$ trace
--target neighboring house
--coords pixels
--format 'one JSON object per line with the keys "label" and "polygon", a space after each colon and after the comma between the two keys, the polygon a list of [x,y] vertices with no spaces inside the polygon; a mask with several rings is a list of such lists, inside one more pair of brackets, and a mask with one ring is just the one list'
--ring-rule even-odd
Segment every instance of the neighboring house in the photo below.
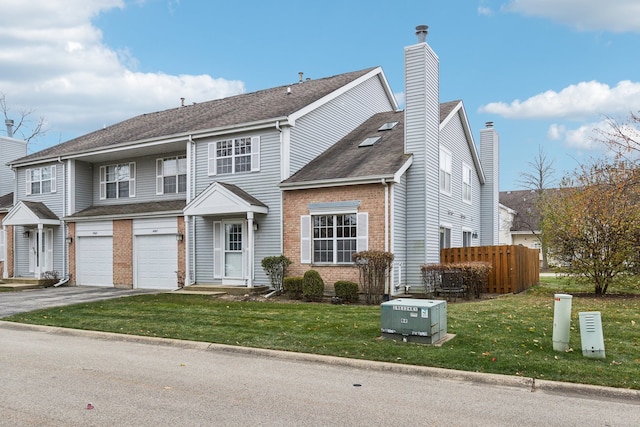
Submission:
{"label": "neighboring house", "polygon": [[[499,196],[500,204],[506,208],[500,212],[501,216],[501,224],[504,224],[504,230],[502,230],[500,244],[521,245],[534,249],[541,250],[539,218],[536,207],[537,194],[535,190],[518,190],[516,191],[502,191]],[[540,253],[540,260],[543,260],[542,250]]]}
{"label": "neighboring house", "polygon": [[[11,160],[27,155],[27,142],[22,140],[11,137],[4,137],[0,136],[0,166],[0,223],[12,207],[14,202],[14,187],[15,185],[14,172],[7,163]],[[7,258],[7,248],[12,245],[12,233],[8,233],[4,228],[0,228],[0,277],[2,277]],[[6,119],[7,135],[13,135],[13,121]]]}
{"label": "neighboring house", "polygon": [[263,258],[284,253],[293,260],[292,273],[299,274],[308,269],[319,269],[327,284],[339,279],[358,280],[351,254],[364,249],[388,250],[395,253],[393,284],[420,284],[419,264],[439,261],[440,247],[498,243],[497,134],[491,125],[480,132],[481,156],[477,151],[461,100],[439,104],[438,58],[423,39],[417,44],[406,48],[406,110],[398,113],[396,101],[381,68],[377,67],[321,79],[308,80],[257,92],[142,115],[10,162],[17,172],[16,203],[3,221],[3,228],[13,230],[14,276],[40,276],[51,269],[81,285],[171,289],[195,283],[248,286],[270,283],[260,264]]}

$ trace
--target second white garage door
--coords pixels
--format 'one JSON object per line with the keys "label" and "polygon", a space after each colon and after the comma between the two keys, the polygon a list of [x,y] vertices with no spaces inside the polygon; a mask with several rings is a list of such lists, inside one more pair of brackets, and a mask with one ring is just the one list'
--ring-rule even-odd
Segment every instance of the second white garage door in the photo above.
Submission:
{"label": "second white garage door", "polygon": [[76,251],[76,272],[77,276],[76,281],[78,285],[93,286],[113,286],[113,241],[111,236],[82,236],[77,238]]}
{"label": "second white garage door", "polygon": [[175,235],[171,234],[159,235],[135,235],[136,255],[137,262],[136,267],[136,287],[150,289],[174,289],[178,288],[177,279],[177,244]]}

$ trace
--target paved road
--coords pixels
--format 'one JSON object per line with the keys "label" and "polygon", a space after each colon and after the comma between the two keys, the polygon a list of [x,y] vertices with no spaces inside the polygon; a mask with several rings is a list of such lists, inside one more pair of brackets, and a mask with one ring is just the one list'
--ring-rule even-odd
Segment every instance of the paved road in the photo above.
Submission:
{"label": "paved road", "polygon": [[594,387],[592,395],[574,395],[570,385],[555,388],[548,383],[538,383],[536,389],[511,377],[485,376],[479,381],[472,381],[473,375],[449,371],[262,350],[254,350],[207,344],[23,325],[0,322],[0,426],[217,426],[248,425],[271,426],[431,426],[636,426],[640,417],[640,394],[625,394],[626,398],[605,397]]}
{"label": "paved road", "polygon": [[0,292],[0,318],[37,309],[54,307],[121,297],[143,293],[155,293],[158,291],[142,290],[118,289],[111,287],[93,287],[80,286],[76,287],[67,287],[49,288],[16,292]]}

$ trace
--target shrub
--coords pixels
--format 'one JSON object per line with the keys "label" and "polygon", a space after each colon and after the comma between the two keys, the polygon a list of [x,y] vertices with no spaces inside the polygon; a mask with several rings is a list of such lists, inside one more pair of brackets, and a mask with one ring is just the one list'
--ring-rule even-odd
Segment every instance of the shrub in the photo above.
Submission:
{"label": "shrub", "polygon": [[338,281],[334,283],[334,288],[336,297],[340,298],[342,302],[350,303],[358,301],[359,293],[359,288],[357,283],[349,281]]}
{"label": "shrub", "polygon": [[288,277],[284,278],[283,283],[283,289],[286,295],[291,299],[298,300],[302,299],[302,291],[303,277],[295,276],[297,277]]}
{"label": "shrub", "polygon": [[54,285],[59,282],[60,278],[59,273],[56,271],[47,271],[43,273],[42,278],[44,281],[44,286],[46,287],[50,287]]}
{"label": "shrub", "polygon": [[302,294],[303,298],[307,301],[321,301],[324,294],[324,282],[321,277],[319,273],[315,270],[309,270],[304,273],[303,279],[302,290]]}
{"label": "shrub", "polygon": [[286,271],[291,262],[286,256],[282,255],[276,256],[266,257],[262,259],[261,264],[264,270],[269,277],[272,286],[278,293],[282,293],[283,289],[283,281],[286,274]]}
{"label": "shrub", "polygon": [[384,293],[389,271],[394,257],[393,253],[381,251],[362,251],[353,254],[353,258],[359,270],[360,281],[365,297],[365,301],[367,305],[376,304],[380,304]]}

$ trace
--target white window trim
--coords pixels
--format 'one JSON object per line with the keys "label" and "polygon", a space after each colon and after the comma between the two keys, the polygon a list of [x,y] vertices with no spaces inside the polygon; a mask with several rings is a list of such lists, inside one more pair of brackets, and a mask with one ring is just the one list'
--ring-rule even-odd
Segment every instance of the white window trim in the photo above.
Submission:
{"label": "white window trim", "polygon": [[[224,173],[224,175],[240,174],[260,171],[260,136],[251,136],[251,153],[249,154],[251,162],[250,171],[235,172],[235,160],[236,156],[235,154],[231,156],[232,160],[232,171],[228,173]],[[207,148],[208,154],[208,175],[213,176],[218,174],[217,167],[217,156],[216,158],[217,143],[224,141],[233,141],[234,148],[237,141],[248,137],[223,139],[212,142],[209,143]]]}
{"label": "white window trim", "polygon": [[160,158],[156,159],[156,195],[161,195],[165,194],[164,189],[164,178],[168,176],[164,176],[164,161],[169,160],[176,160],[176,175],[170,175],[176,177],[176,192],[171,194],[176,194],[185,193],[179,191],[179,175],[187,175],[187,172],[185,170],[185,174],[180,174],[178,166],[178,160],[184,158],[186,162],[186,155],[178,155],[176,156],[172,156]]}
{"label": "white window trim", "polygon": [[40,170],[40,176],[42,176],[42,170],[46,169],[50,169],[50,179],[46,181],[50,181],[50,191],[46,193],[42,192],[42,182],[45,182],[40,178],[41,188],[39,193],[33,193],[34,194],[41,194],[56,193],[56,174],[57,170],[56,165],[51,165],[47,166],[43,166],[43,167],[27,169],[26,171],[25,184],[25,195],[31,195],[32,193],[32,171],[36,170]]}
{"label": "white window trim", "polygon": [[466,227],[462,227],[462,246],[465,247],[464,244],[464,235],[465,233],[469,233],[469,247],[473,246],[473,230],[470,228]]}
{"label": "white window trim", "polygon": [[[468,204],[472,204],[473,200],[473,169],[467,164],[463,162],[462,167],[462,201]],[[469,197],[467,200],[465,197],[465,189],[468,186],[469,192]],[[469,182],[465,182],[468,177]]]}
{"label": "white window trim", "polygon": [[[6,232],[4,229],[0,229],[0,262],[5,260],[6,240]],[[4,268],[8,268],[5,265]]]}
{"label": "white window trim", "polygon": [[[445,223],[441,223],[439,227],[439,241],[440,249],[447,248],[451,248],[452,246],[452,228],[453,228],[452,224]],[[440,237],[442,229],[448,230],[449,232],[448,238],[449,236],[448,242],[448,246],[442,246],[440,241]]]}
{"label": "white window trim", "polygon": [[[438,187],[439,187],[440,193],[451,196],[452,192],[452,166],[453,160],[451,151],[443,147],[440,147],[439,162]],[[448,188],[443,188],[441,184],[441,172],[448,174],[449,180],[448,184]]]}
{"label": "white window trim", "polygon": [[[313,223],[312,218],[315,216],[335,216],[356,214],[356,252],[359,252],[368,250],[368,212],[356,212],[349,210],[350,211],[330,212],[312,212],[312,215],[302,215],[300,218],[301,231],[300,229],[300,254],[301,264],[330,265],[353,265],[353,262],[338,262],[336,255],[333,262],[313,262],[314,255],[313,242]],[[336,249],[336,245],[334,245],[334,256]],[[334,236],[334,244],[337,238]]]}
{"label": "white window trim", "polygon": [[[115,166],[124,165],[128,164],[129,168],[129,193],[128,197],[131,198],[135,197],[136,189],[135,191],[136,171],[136,162],[131,162],[127,163],[125,162],[123,163],[119,163],[100,166],[99,172],[100,188],[100,200],[106,200],[106,183],[107,185],[106,176],[106,168],[111,166]],[[117,190],[115,198],[110,198],[110,200],[116,200],[120,198]]]}

